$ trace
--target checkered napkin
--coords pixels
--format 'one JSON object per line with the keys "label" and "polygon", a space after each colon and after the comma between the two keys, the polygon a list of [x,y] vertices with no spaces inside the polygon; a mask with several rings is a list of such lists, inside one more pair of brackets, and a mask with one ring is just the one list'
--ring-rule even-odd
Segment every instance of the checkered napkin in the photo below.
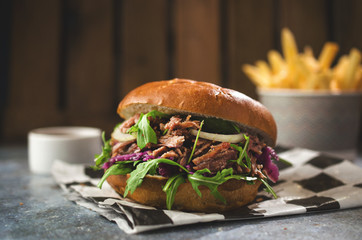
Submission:
{"label": "checkered napkin", "polygon": [[75,202],[96,212],[108,219],[117,223],[120,228],[127,233],[132,234],[155,229],[202,222],[236,220],[298,214],[309,212],[351,208],[362,206],[362,169],[347,160],[325,155],[318,152],[299,148],[290,149],[276,148],[280,157],[292,163],[292,166],[279,162],[280,176],[279,181],[272,186],[278,196],[277,200],[264,191],[260,191],[254,202],[237,210],[220,214],[191,213],[178,211],[157,209],[135,203],[121,197],[105,182],[101,190],[96,186],[104,172],[95,171],[85,165],[73,165],[58,161],[54,163],[52,172],[55,180],[64,190],[68,199]]}

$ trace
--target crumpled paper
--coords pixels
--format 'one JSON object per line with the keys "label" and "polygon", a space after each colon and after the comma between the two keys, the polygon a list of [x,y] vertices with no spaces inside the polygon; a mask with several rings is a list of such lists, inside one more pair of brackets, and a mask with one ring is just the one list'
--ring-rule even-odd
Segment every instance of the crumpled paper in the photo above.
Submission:
{"label": "crumpled paper", "polygon": [[52,174],[55,180],[65,192],[65,196],[79,205],[95,211],[106,218],[117,223],[120,229],[129,234],[142,232],[162,228],[201,222],[236,220],[242,220],[254,218],[261,218],[286,215],[303,214],[308,212],[344,209],[362,206],[362,169],[355,165],[351,161],[323,154],[319,152],[301,148],[285,149],[281,148],[276,150],[280,157],[290,162],[292,166],[279,162],[280,175],[278,183],[271,185],[278,196],[275,200],[268,192],[260,191],[254,202],[239,209],[223,213],[194,213],[170,210],[164,210],[142,205],[123,198],[119,195],[105,182],[100,190],[97,185],[103,173],[102,171],[95,171],[88,166],[82,165],[70,164],[60,161],[55,161],[52,170]]}

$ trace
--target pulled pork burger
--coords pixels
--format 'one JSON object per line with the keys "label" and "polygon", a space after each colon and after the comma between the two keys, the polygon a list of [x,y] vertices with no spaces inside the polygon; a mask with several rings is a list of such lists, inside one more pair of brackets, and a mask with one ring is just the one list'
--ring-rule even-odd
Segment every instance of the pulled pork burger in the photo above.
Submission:
{"label": "pulled pork burger", "polygon": [[105,180],[121,195],[142,204],[155,207],[187,211],[208,212],[222,212],[238,208],[254,200],[261,184],[265,185],[265,189],[276,197],[267,180],[274,182],[278,179],[278,167],[272,162],[279,159],[272,148],[276,142],[276,124],[270,112],[260,103],[241,93],[209,83],[182,79],[174,79],[167,81],[150,82],[134,89],[120,102],[117,112],[125,121],[115,127],[110,139],[106,141],[103,133],[104,146],[102,153],[95,158],[96,168],[104,169],[104,174],[98,186],[101,187]]}

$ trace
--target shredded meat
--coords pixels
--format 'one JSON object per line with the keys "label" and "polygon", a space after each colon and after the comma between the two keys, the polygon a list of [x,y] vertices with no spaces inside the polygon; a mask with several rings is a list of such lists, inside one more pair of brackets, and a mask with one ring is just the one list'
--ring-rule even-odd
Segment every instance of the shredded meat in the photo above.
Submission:
{"label": "shredded meat", "polygon": [[176,130],[168,131],[167,135],[178,136],[183,136],[185,138],[185,142],[188,142],[192,140],[190,139],[194,139],[194,136],[191,135],[188,129],[174,129]]}
{"label": "shredded meat", "polygon": [[125,153],[128,154],[133,153],[137,153],[141,151],[136,142],[135,142],[130,145]]}
{"label": "shredded meat", "polygon": [[120,131],[123,133],[127,133],[128,129],[132,127],[134,124],[138,122],[140,115],[141,114],[137,114],[135,115],[122,123],[120,126]]}
{"label": "shredded meat", "polygon": [[183,121],[181,120],[183,119],[177,116],[172,116],[170,119],[170,120],[164,127],[169,130],[180,129],[190,128],[194,128],[198,129],[200,126],[200,122],[198,121],[193,121],[189,120],[191,116],[190,115]]}
{"label": "shredded meat", "polygon": [[194,154],[195,157],[199,156],[206,153],[210,148],[210,147],[213,143],[213,141],[208,140],[199,138],[197,144],[196,143],[196,148]]}
{"label": "shredded meat", "polygon": [[260,139],[259,141],[258,137],[253,136],[249,136],[249,142],[248,151],[251,151],[259,155],[262,154],[262,149],[264,148],[265,144],[260,142]]}
{"label": "shredded meat", "polygon": [[170,148],[178,148],[182,146],[184,141],[185,141],[185,137],[184,136],[180,136],[174,135],[176,136],[170,135],[164,135],[159,138],[159,144]]}
{"label": "shredded meat", "polygon": [[[122,142],[118,142],[113,145],[112,150],[112,157],[120,154],[124,154],[128,153],[128,148],[133,145],[132,144],[136,142],[136,140],[128,140],[130,141]],[[132,149],[135,150],[132,152],[135,152],[136,149]],[[138,149],[139,149],[137,145],[136,145]]]}
{"label": "shredded meat", "polygon": [[[191,135],[189,131],[190,128],[196,129],[200,129],[200,121],[191,120],[191,115],[184,118],[177,116],[173,116],[169,119],[165,118],[158,118],[154,119],[150,118],[150,124],[156,133],[158,140],[158,144],[148,143],[142,151],[148,150],[152,156],[156,158],[163,158],[170,159],[189,169],[200,170],[206,168],[210,170],[212,174],[227,168],[233,168],[235,173],[247,173],[251,172],[251,175],[266,178],[261,170],[263,166],[257,163],[257,156],[261,154],[265,144],[260,141],[257,136],[249,136],[249,143],[247,151],[251,161],[251,170],[230,160],[237,160],[240,152],[231,147],[230,143],[224,142],[222,143],[199,138],[195,148],[192,161],[188,163],[195,140],[195,136]],[[137,145],[136,140],[124,142],[119,142],[112,140],[112,156],[139,152],[141,151]],[[125,132],[137,122],[140,116],[138,113],[136,115],[124,122],[120,127],[121,131]],[[166,167],[163,168],[166,172]]]}
{"label": "shredded meat", "polygon": [[228,163],[229,160],[236,160],[238,156],[238,151],[232,148],[231,148],[229,143],[224,142],[214,146],[212,146],[209,152],[199,157],[195,158],[192,162],[196,165],[194,168],[196,170],[200,170],[206,168],[207,168],[213,173],[221,170],[225,168]]}
{"label": "shredded meat", "polygon": [[257,157],[253,156],[251,158],[251,171],[255,177],[255,175],[256,175],[261,178],[265,178],[264,174],[259,170],[259,167],[261,167],[257,165],[256,158]]}
{"label": "shredded meat", "polygon": [[168,148],[166,146],[162,146],[158,148],[153,151],[151,155],[155,157],[158,157],[162,155],[163,154],[168,151]]}
{"label": "shredded meat", "polygon": [[171,151],[168,151],[162,154],[160,157],[161,158],[174,159],[179,157],[179,155],[173,150],[169,150]]}
{"label": "shredded meat", "polygon": [[179,158],[177,162],[181,165],[185,167],[187,164],[189,157],[191,153],[191,150],[185,147],[181,147],[181,148],[176,149],[176,151],[179,155]]}

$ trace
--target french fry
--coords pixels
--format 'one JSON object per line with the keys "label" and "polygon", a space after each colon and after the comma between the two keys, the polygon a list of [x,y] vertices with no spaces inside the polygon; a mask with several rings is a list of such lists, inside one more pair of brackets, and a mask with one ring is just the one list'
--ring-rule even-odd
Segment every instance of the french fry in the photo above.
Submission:
{"label": "french fry", "polygon": [[293,35],[289,29],[283,27],[282,32],[282,48],[283,52],[288,68],[288,76],[290,83],[291,87],[295,88],[298,84],[297,82],[296,71],[295,73],[296,67],[295,62],[297,58],[298,54],[298,51],[296,42]]}
{"label": "french fry", "polygon": [[310,46],[305,46],[304,49],[304,56],[306,56],[314,59],[314,55],[313,50]]}
{"label": "french fry", "polygon": [[359,69],[358,73],[356,75],[356,85],[353,87],[357,90],[362,90],[362,66],[360,66]]}
{"label": "french fry", "polygon": [[344,87],[344,78],[346,69],[348,65],[348,58],[346,55],[342,55],[344,56],[341,56],[336,66],[334,67],[333,72],[332,86],[330,87],[334,90],[342,90]]}
{"label": "french fry", "polygon": [[284,56],[288,65],[293,66],[294,66],[294,62],[298,55],[298,51],[296,42],[295,41],[294,37],[290,30],[286,28],[285,27],[282,31],[282,47]]}
{"label": "french fry", "polygon": [[302,55],[301,57],[300,55],[300,60],[303,61],[306,66],[310,72],[317,72],[321,71],[320,66],[318,62],[314,57],[306,55]]}
{"label": "french fry", "polygon": [[268,51],[267,56],[268,62],[262,61],[256,61],[255,66],[249,65],[245,65],[241,67],[245,73],[258,87],[269,88],[295,88],[315,90],[328,89],[333,91],[352,90],[352,89],[362,91],[362,75],[361,56],[361,52],[354,48],[350,51],[349,55],[341,56],[335,67],[331,67],[339,49],[338,44],[331,42],[325,43],[320,54],[317,59],[314,55],[312,48],[309,46],[304,47],[304,51],[299,53],[295,39],[291,31],[287,28],[283,28],[281,35],[282,50],[283,56],[275,50]]}
{"label": "french fry", "polygon": [[329,69],[339,49],[338,45],[336,43],[328,42],[324,45],[324,46],[320,55],[318,59],[318,61],[322,70],[326,70]]}
{"label": "french fry", "polygon": [[345,89],[354,89],[352,88],[356,85],[355,80],[355,76],[360,65],[361,58],[361,54],[357,49],[353,48],[350,52],[349,56],[349,60],[348,65],[346,69],[345,76]]}
{"label": "french fry", "polygon": [[326,71],[319,73],[317,73],[317,83],[318,81],[317,89],[323,90],[327,90],[330,89],[331,81],[332,77],[332,73],[331,70],[326,70]]}
{"label": "french fry", "polygon": [[313,89],[315,84],[314,82],[309,81],[311,78],[312,74],[308,68],[308,67],[302,59],[303,58],[297,58],[295,62],[296,65],[296,69],[298,81],[298,88],[302,88]]}
{"label": "french fry", "polygon": [[247,64],[242,66],[242,69],[251,80],[252,78],[252,80],[256,86],[261,87],[268,87],[270,83],[270,81],[268,81],[262,73],[261,74],[257,67]]}
{"label": "french fry", "polygon": [[340,91],[341,89],[341,88],[338,84],[338,83],[337,79],[332,79],[330,83],[330,84],[329,88],[333,91]]}
{"label": "french fry", "polygon": [[279,73],[280,72],[285,70],[286,64],[284,60],[280,54],[280,53],[274,50],[272,50],[268,52],[268,60],[271,66],[272,73],[275,74]]}
{"label": "french fry", "polygon": [[271,71],[268,65],[265,61],[257,61],[255,64],[258,69],[260,70],[261,74],[265,75],[266,76],[270,76],[271,72]]}
{"label": "french fry", "polygon": [[272,85],[271,83],[270,87],[279,88],[288,88],[290,87],[288,81],[288,76],[286,71],[280,71],[279,73],[272,75]]}

